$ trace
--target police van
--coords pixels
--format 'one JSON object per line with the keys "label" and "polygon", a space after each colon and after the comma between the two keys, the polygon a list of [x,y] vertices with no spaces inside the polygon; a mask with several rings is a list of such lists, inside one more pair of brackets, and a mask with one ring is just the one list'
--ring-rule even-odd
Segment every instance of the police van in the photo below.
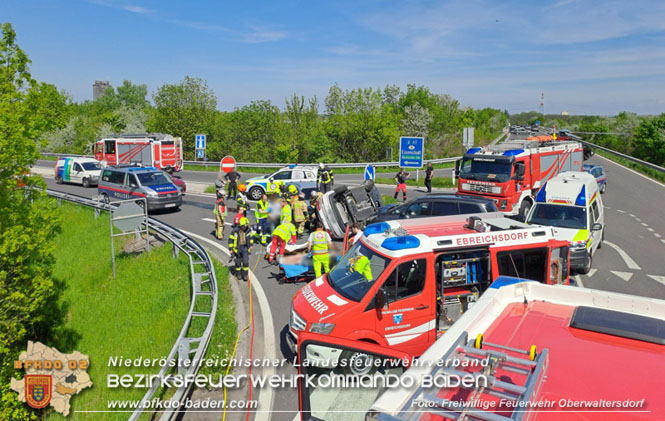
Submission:
{"label": "police van", "polygon": [[59,157],[56,162],[55,169],[55,180],[57,184],[61,184],[65,182],[81,184],[85,188],[98,184],[101,169],[101,165],[96,159],[84,157]]}
{"label": "police van", "polygon": [[548,181],[541,187],[536,196],[535,203],[525,221],[530,224],[553,226],[557,239],[569,241],[571,245],[571,268],[586,275],[591,268],[593,255],[602,245],[605,229],[603,204],[598,185],[594,176],[587,172],[562,172]]}
{"label": "police van", "polygon": [[168,176],[162,171],[154,167],[124,167],[108,167],[103,170],[98,186],[98,192],[106,203],[110,202],[112,198],[123,200],[135,198],[146,198],[148,210],[166,209],[171,208],[178,209],[182,203],[182,196],[180,191]]}
{"label": "police van", "polygon": [[246,181],[246,189],[249,199],[254,200],[260,200],[262,195],[277,192],[280,185],[288,185],[293,184],[297,186],[299,191],[307,195],[312,191],[317,190],[317,168],[313,166],[292,165],[284,167],[273,173],[262,177],[255,177],[251,178]]}

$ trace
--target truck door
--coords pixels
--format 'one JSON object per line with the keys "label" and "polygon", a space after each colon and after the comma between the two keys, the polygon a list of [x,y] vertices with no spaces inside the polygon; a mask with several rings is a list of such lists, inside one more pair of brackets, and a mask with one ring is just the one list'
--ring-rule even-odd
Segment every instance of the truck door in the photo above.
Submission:
{"label": "truck door", "polygon": [[398,349],[418,355],[434,340],[435,334],[436,303],[435,288],[425,288],[427,281],[427,262],[425,258],[403,261],[395,267],[391,274],[386,277],[380,288],[383,294],[385,304],[382,310],[376,312],[376,332],[385,337],[387,344]]}
{"label": "truck door", "polygon": [[560,241],[551,241],[550,248],[548,283],[553,285],[560,284],[569,284],[569,243]]}
{"label": "truck door", "polygon": [[[400,376],[409,365],[411,358],[409,354],[369,343],[307,332],[303,332],[298,335],[298,379],[300,420],[326,420],[355,418],[353,419],[364,419],[365,413],[384,390],[383,383],[388,383],[380,381],[361,387],[353,380],[353,376],[384,376],[388,379]],[[332,379],[348,379],[349,387],[333,384],[328,380]],[[378,387],[371,387],[374,383]]]}
{"label": "truck door", "polygon": [[104,140],[104,160],[106,160],[109,165],[117,165],[118,161],[117,162],[116,149],[116,140]]}
{"label": "truck door", "polygon": [[70,175],[70,180],[71,182],[80,183],[82,182],[83,174],[83,169],[79,163],[77,162],[76,162],[72,165]]}

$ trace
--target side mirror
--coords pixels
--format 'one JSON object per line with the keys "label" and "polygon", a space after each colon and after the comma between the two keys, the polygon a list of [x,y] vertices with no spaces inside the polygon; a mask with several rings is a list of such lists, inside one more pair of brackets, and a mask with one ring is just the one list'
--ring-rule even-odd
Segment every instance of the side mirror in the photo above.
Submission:
{"label": "side mirror", "polygon": [[591,231],[601,231],[603,227],[602,224],[598,223],[594,223],[591,228]]}
{"label": "side mirror", "polygon": [[377,310],[383,309],[383,308],[385,304],[385,295],[382,289],[380,288],[379,288],[375,297],[375,305]]}
{"label": "side mirror", "polygon": [[455,168],[453,174],[453,175],[455,179],[459,177],[459,174],[460,160],[457,160],[455,163]]}

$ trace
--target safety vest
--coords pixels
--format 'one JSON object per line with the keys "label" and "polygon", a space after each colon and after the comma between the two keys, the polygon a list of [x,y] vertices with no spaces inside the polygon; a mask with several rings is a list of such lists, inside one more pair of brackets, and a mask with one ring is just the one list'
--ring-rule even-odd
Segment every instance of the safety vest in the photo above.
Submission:
{"label": "safety vest", "polygon": [[287,223],[283,223],[276,227],[273,231],[272,235],[278,237],[287,243],[292,237],[296,236],[296,231],[295,227],[292,223],[288,222]]}
{"label": "safety vest", "polygon": [[267,201],[260,200],[257,203],[255,211],[255,218],[258,220],[267,218],[269,215],[268,209],[268,205]]}
{"label": "safety vest", "polygon": [[329,251],[328,248],[329,237],[327,233],[321,229],[317,229],[312,233],[310,234],[310,238],[309,240],[311,244],[312,254],[315,255],[319,255],[328,254]]}
{"label": "safety vest", "polygon": [[[229,247],[232,251],[237,252],[238,246],[243,247],[252,247],[254,240],[254,234],[252,230],[248,228],[246,231],[242,232],[238,226],[232,232],[228,240]],[[244,241],[242,240],[244,235]]]}
{"label": "safety vest", "polygon": [[293,218],[292,217],[292,211],[290,205],[289,206],[288,203],[282,207],[281,212],[280,221],[281,223],[292,222]]}
{"label": "safety vest", "polygon": [[215,207],[214,212],[215,215],[224,216],[226,216],[226,208],[225,203],[223,198],[218,198],[220,199],[217,199]]}
{"label": "safety vest", "polygon": [[350,269],[364,276],[368,280],[373,280],[369,259],[365,256],[362,255],[352,258],[351,261]]}
{"label": "safety vest", "polygon": [[331,181],[330,176],[330,170],[326,168],[322,169],[324,170],[319,170],[319,182],[325,184],[329,183]]}
{"label": "safety vest", "polygon": [[306,220],[307,208],[307,207],[303,201],[299,200],[298,200],[294,203],[293,212],[294,222],[302,222]]}

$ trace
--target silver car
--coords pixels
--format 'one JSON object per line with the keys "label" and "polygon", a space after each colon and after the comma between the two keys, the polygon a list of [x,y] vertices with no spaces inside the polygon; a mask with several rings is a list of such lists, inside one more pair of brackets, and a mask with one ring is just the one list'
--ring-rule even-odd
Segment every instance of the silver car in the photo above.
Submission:
{"label": "silver car", "polygon": [[360,186],[351,188],[344,185],[338,186],[333,190],[326,193],[319,199],[317,206],[316,213],[326,229],[334,239],[339,239],[344,237],[347,226],[356,222],[365,223],[375,217],[382,207],[381,197],[377,188],[371,180],[367,180]]}

